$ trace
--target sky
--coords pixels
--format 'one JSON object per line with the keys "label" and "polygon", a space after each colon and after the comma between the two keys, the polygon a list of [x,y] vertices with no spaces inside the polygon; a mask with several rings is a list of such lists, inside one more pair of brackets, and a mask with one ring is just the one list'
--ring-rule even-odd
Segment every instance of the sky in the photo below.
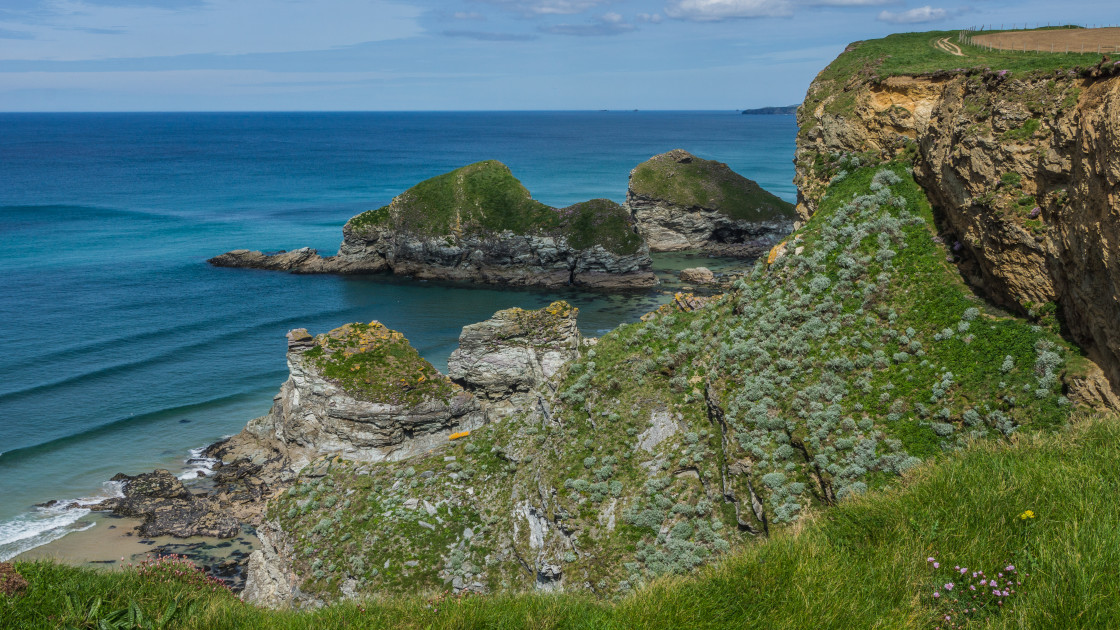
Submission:
{"label": "sky", "polygon": [[1103,0],[1027,1],[979,0],[76,0],[0,0],[0,111],[551,110],[645,109],[728,110],[799,103],[813,77],[851,42],[896,32],[955,29],[978,24],[1120,23],[1120,9]]}

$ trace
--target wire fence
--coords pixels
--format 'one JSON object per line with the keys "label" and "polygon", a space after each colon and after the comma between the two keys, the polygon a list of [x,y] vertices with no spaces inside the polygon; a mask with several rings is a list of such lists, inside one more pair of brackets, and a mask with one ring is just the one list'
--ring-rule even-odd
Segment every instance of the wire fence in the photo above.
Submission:
{"label": "wire fence", "polygon": [[[1019,24],[1014,23],[1009,25],[1001,24],[997,26],[993,24],[975,26],[959,31],[958,42],[990,51],[995,51],[1073,54],[1120,54],[1120,25],[1112,24],[1072,25],[1055,25],[1036,23],[1033,27],[1028,23]],[[1064,34],[1072,31],[1079,31],[1076,35],[1087,35],[1087,37],[1070,38]],[[1097,30],[1091,34],[1087,32],[1094,29],[1116,29],[1107,33]],[[1026,33],[1038,34],[1035,38],[1021,36]],[[997,37],[1005,33],[1013,36],[1005,38]]]}

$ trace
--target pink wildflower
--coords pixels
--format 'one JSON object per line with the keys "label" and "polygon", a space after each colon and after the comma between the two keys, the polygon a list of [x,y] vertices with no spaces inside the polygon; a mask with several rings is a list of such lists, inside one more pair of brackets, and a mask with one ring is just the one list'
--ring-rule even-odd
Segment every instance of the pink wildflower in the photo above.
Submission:
{"label": "pink wildflower", "polygon": [[947,591],[951,591],[954,587],[954,583],[950,582],[951,583],[946,583],[943,588]]}
{"label": "pink wildflower", "polygon": [[940,566],[938,562],[934,562],[933,565],[934,569],[939,568],[939,566]]}
{"label": "pink wildflower", "polygon": [[934,592],[933,595],[934,598],[940,598],[940,593],[938,592]]}

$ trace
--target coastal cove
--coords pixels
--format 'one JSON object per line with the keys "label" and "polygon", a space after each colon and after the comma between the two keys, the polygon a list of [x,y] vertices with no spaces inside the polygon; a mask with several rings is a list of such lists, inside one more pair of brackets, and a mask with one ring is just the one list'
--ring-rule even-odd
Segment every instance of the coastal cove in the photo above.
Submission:
{"label": "coastal cove", "polygon": [[539,200],[558,206],[597,196],[623,202],[629,170],[650,156],[678,147],[725,163],[788,201],[794,201],[792,154],[796,125],[789,116],[737,116],[735,112],[364,114],[190,114],[0,115],[7,150],[0,157],[2,229],[9,244],[8,289],[0,300],[0,309],[12,332],[0,393],[0,559],[82,526],[82,516],[44,514],[31,506],[46,500],[98,496],[104,481],[119,471],[134,474],[158,467],[185,472],[191,450],[240,430],[248,419],[264,414],[284,377],[284,332],[301,326],[320,333],[346,322],[379,320],[404,333],[423,356],[442,370],[462,328],[508,307],[539,308],[561,298],[579,308],[583,334],[594,337],[669,300],[673,270],[702,264],[720,272],[720,263],[682,254],[656,254],[653,266],[665,284],[647,291],[612,294],[536,289],[506,289],[425,283],[385,276],[316,277],[208,268],[205,257],[247,243],[268,250],[308,245],[333,252],[341,225],[353,214],[382,205],[417,181],[478,159],[499,159],[511,166]]}

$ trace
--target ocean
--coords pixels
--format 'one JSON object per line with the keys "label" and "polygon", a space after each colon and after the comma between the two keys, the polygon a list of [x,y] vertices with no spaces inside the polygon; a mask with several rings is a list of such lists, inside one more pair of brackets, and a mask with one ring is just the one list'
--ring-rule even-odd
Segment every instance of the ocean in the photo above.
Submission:
{"label": "ocean", "polygon": [[479,112],[475,113],[238,113],[0,114],[0,227],[5,275],[0,314],[6,330],[0,374],[0,561],[87,526],[88,510],[35,507],[50,499],[82,499],[86,505],[117,491],[107,480],[117,472],[135,474],[163,466],[189,479],[206,462],[191,462],[192,450],[239,431],[249,419],[265,414],[286,375],[284,332],[295,327],[321,333],[347,322],[378,320],[404,334],[424,357],[443,370],[462,327],[508,307],[538,308],[563,298],[580,308],[580,329],[596,336],[665,302],[675,271],[686,266],[736,264],[680,255],[655,258],[666,285],[654,290],[611,295],[567,290],[511,289],[420,282],[387,276],[338,277],[210,268],[205,259],[234,248],[272,250],[311,246],[333,255],[341,239],[341,227],[353,214],[380,206],[419,181],[476,161],[495,158],[507,164],[538,200],[558,207],[599,196],[623,202],[630,169],[653,155],[678,147],[722,162],[791,202],[796,125],[793,116],[749,116],[731,112]]}

